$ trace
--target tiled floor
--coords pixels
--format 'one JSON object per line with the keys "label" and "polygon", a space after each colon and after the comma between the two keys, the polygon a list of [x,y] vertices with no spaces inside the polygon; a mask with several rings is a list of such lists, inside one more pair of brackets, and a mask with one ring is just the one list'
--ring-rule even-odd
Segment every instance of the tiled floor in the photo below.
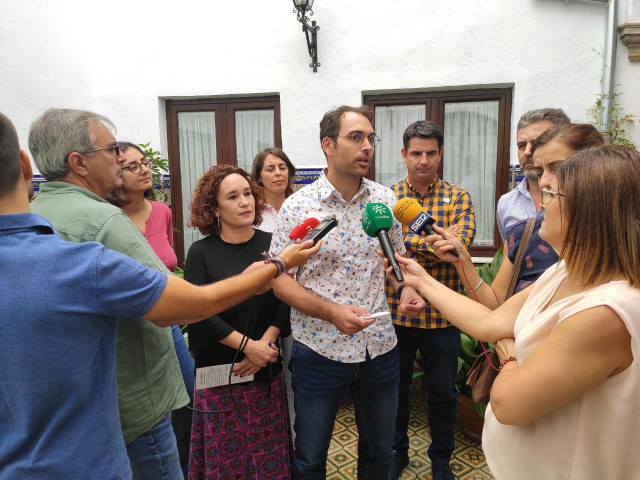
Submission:
{"label": "tiled floor", "polygon": [[[338,414],[329,451],[327,467],[327,478],[335,480],[342,479],[356,479],[357,443],[358,438],[353,409],[353,404],[350,395],[346,395]],[[412,409],[409,429],[410,445],[410,464],[403,472],[402,479],[431,479],[431,473],[430,462],[426,452],[430,442],[430,436],[428,427],[424,395],[420,392],[420,381],[414,381],[412,385]],[[462,432],[460,425],[456,423],[455,435],[456,439],[456,448],[451,463],[452,471],[457,479],[468,480],[489,480],[493,478],[488,469],[480,444],[466,438]]]}

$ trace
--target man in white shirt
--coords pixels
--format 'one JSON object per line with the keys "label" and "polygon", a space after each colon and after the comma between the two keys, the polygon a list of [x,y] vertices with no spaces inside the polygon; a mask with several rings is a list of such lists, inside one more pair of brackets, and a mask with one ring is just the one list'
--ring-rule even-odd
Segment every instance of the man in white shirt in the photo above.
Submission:
{"label": "man in white shirt", "polygon": [[497,222],[503,243],[506,239],[506,234],[510,227],[530,217],[535,217],[540,208],[540,197],[541,193],[537,180],[537,175],[533,169],[533,161],[531,150],[533,142],[543,133],[553,127],[569,124],[570,120],[562,109],[546,108],[527,111],[520,119],[517,126],[517,136],[518,158],[521,170],[526,176],[517,187],[505,194],[499,199],[497,207]]}
{"label": "man in white shirt", "polygon": [[[397,200],[391,190],[365,178],[373,161],[374,147],[379,140],[372,127],[373,112],[367,107],[342,106],[325,114],[320,124],[320,141],[328,166],[317,181],[288,197],[280,209],[271,246],[272,253],[277,253],[289,241],[288,232],[309,217],[323,219],[334,215],[339,224],[324,239],[320,252],[302,268],[295,270],[295,277],[283,275],[273,282],[276,295],[292,307],[291,320],[294,342],[292,358],[292,379],[296,411],[294,473],[295,479],[324,479],[326,475],[326,458],[336,415],[345,387],[350,386],[354,402],[359,435],[358,454],[358,478],[387,480],[394,453],[392,449],[398,398],[398,356],[396,335],[389,314],[374,318],[369,315],[389,310],[384,290],[385,274],[382,261],[375,251],[380,248],[377,238],[371,238],[362,230],[361,217],[367,203],[381,202],[392,208]],[[417,316],[425,307],[425,303],[412,288],[403,288],[400,308]],[[402,255],[405,251],[401,226],[395,221],[388,234],[396,252]]]}

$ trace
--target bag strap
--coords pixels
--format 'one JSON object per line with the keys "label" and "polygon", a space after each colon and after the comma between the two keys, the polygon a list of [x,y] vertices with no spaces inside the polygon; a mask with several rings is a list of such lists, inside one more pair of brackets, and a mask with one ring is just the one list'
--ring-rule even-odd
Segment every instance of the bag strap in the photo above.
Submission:
{"label": "bag strap", "polygon": [[534,228],[536,219],[534,216],[527,219],[526,225],[513,263],[513,270],[511,279],[505,300],[509,298],[513,295],[518,279],[524,253],[530,241]]}

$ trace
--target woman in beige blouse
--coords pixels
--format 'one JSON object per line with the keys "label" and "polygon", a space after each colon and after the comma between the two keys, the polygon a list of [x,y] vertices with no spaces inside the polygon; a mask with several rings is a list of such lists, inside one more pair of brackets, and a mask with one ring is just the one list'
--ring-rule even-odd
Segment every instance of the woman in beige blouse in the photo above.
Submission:
{"label": "woman in beige blouse", "polygon": [[502,370],[495,381],[485,419],[483,447],[489,466],[496,479],[530,479],[607,480],[640,478],[640,456],[636,452],[640,434],[640,423],[637,418],[640,395],[640,195],[640,153],[629,148],[608,145],[577,153],[563,162],[551,186],[543,190],[542,203],[546,213],[539,235],[559,253],[559,262],[550,268],[533,284],[512,297],[494,311],[454,292],[434,280],[415,262],[396,255],[404,274],[405,284],[415,287],[460,329],[484,341],[496,342]]}

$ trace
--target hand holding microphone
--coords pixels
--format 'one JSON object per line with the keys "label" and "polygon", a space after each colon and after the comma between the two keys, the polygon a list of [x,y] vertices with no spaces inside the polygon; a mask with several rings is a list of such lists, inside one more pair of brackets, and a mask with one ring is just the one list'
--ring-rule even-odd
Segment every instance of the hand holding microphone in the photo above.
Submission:
{"label": "hand holding microphone", "polygon": [[[422,231],[427,235],[440,235],[434,231],[434,226],[438,228],[433,217],[423,210],[421,205],[415,200],[411,198],[406,197],[399,200],[395,205],[393,213],[398,221],[409,228],[412,232],[419,235]],[[460,257],[453,244],[451,249],[447,251],[456,257]]]}
{"label": "hand holding microphone", "polygon": [[300,224],[298,225],[290,232],[289,237],[291,241],[287,245],[287,246],[295,244],[297,240],[301,240],[312,230],[320,223],[319,220],[313,217],[309,217]]}
{"label": "hand holding microphone", "polygon": [[[285,263],[285,270],[303,265],[313,254],[317,253],[321,245],[316,242],[307,242],[308,238],[306,238],[311,231],[320,223],[316,218],[311,217],[307,219],[293,229],[289,236],[291,240],[280,252],[278,255]],[[297,243],[298,239],[302,242]]]}
{"label": "hand holding microphone", "polygon": [[362,226],[366,234],[371,237],[377,236],[385,256],[393,270],[395,276],[398,282],[403,282],[404,278],[394,255],[394,250],[389,238],[388,231],[393,227],[393,218],[390,209],[385,205],[381,203],[368,203],[363,211],[362,220]]}
{"label": "hand holding microphone", "polygon": [[[290,241],[282,248],[278,254],[280,256],[282,256],[283,252],[293,245],[297,244],[299,239],[301,240],[312,230],[320,223],[319,220],[313,217],[311,217],[306,219],[300,224],[293,228],[289,235]],[[262,262],[255,262],[259,264],[262,264]]]}

